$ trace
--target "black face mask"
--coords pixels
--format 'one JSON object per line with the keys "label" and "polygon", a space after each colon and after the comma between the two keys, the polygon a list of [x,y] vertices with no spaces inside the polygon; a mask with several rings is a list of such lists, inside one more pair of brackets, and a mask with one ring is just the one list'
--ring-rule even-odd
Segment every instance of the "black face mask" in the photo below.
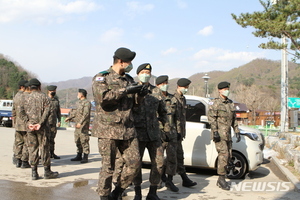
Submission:
{"label": "black face mask", "polygon": [[52,97],[53,95],[53,98],[56,94],[56,92],[51,92],[52,93],[50,93]]}

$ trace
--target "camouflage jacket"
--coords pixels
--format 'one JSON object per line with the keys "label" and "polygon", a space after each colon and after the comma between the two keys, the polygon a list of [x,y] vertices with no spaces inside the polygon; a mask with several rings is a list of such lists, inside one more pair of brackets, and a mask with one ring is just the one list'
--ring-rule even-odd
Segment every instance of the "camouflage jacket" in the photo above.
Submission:
{"label": "camouflage jacket", "polygon": [[14,120],[15,130],[18,131],[27,131],[26,125],[22,119],[20,117],[21,109],[23,102],[23,97],[22,97],[24,93],[23,91],[18,91],[18,92],[13,99],[13,103],[12,114]]}
{"label": "camouflage jacket", "polygon": [[50,114],[50,103],[49,99],[46,95],[46,94],[40,91],[33,91],[27,95],[26,96],[24,92],[23,99],[24,103],[21,108],[21,115],[22,121],[23,119],[27,126],[30,124],[38,124],[42,125],[40,129],[45,129],[48,125],[48,118]]}
{"label": "camouflage jacket", "polygon": [[96,110],[94,119],[92,132],[93,136],[100,138],[114,139],[119,140],[127,140],[136,137],[136,133],[133,121],[132,108],[135,102],[135,95],[126,93],[126,88],[130,83],[134,82],[133,78],[127,74],[120,75],[111,68],[106,71],[100,72],[94,76],[92,86],[95,105]]}
{"label": "camouflage jacket", "polygon": [[86,99],[82,99],[77,102],[76,107],[77,107],[75,112],[71,112],[69,119],[72,120],[72,118],[76,125],[77,124],[81,124],[80,131],[80,132],[84,133],[88,133],[89,131],[90,119],[91,103]]}
{"label": "camouflage jacket", "polygon": [[233,101],[229,99],[224,99],[220,97],[215,99],[211,101],[209,108],[208,115],[208,120],[211,126],[211,132],[212,134],[217,131],[219,133],[222,140],[230,141],[231,139],[231,127],[233,127],[235,133],[239,132],[238,125],[236,119],[236,115]]}
{"label": "camouflage jacket", "polygon": [[[176,121],[177,104],[177,100],[175,96],[169,93],[167,93],[167,95],[163,97],[165,104],[167,113],[167,117],[170,129],[169,133],[165,131],[164,128],[163,124],[160,121],[160,127],[162,135],[162,139],[167,136],[168,137],[164,139],[173,139],[177,137],[176,124],[177,119]],[[164,133],[165,135],[165,136],[163,135]]]}
{"label": "camouflage jacket", "polygon": [[144,96],[141,102],[133,107],[134,125],[136,128],[137,134],[139,141],[151,141],[160,140],[161,136],[159,125],[159,120],[164,126],[167,122],[167,112],[162,92],[160,89],[150,84],[148,88],[149,92],[146,96]]}
{"label": "camouflage jacket", "polygon": [[175,120],[176,126],[176,132],[180,134],[182,138],[185,138],[186,134],[186,100],[184,96],[180,94],[176,91],[174,95],[176,99],[176,103],[177,107],[175,115],[176,122]]}
{"label": "camouflage jacket", "polygon": [[61,114],[59,100],[57,97],[51,97],[53,98],[48,97],[50,102],[50,115],[48,119],[49,125],[56,126],[57,121],[60,122],[61,122]]}

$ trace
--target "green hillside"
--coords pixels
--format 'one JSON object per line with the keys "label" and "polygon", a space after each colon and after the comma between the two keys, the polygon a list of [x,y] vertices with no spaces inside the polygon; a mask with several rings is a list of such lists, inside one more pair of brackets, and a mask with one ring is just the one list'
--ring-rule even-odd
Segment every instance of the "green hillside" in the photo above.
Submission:
{"label": "green hillside", "polygon": [[21,67],[14,63],[15,62],[10,61],[2,55],[0,53],[0,99],[12,99],[15,93],[16,94],[18,90],[18,82],[23,79],[28,79],[32,76],[31,75]]}

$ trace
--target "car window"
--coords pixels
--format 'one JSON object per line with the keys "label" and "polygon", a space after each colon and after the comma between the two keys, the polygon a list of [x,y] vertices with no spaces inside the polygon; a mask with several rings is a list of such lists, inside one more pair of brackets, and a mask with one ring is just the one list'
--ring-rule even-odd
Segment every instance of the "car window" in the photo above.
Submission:
{"label": "car window", "polygon": [[197,100],[187,100],[186,115],[186,121],[195,122],[200,122],[200,118],[201,116],[206,114],[205,111],[205,105],[201,102]]}

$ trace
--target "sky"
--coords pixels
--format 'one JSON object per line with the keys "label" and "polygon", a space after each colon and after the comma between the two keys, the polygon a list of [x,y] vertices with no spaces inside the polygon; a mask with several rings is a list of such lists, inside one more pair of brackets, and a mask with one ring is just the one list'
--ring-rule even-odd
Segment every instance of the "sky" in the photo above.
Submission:
{"label": "sky", "polygon": [[202,0],[138,0],[134,1],[118,0],[0,0],[0,53],[34,74],[43,82],[54,82],[80,78],[87,76],[93,76],[98,73],[109,68],[112,64],[114,51],[120,47],[126,47],[136,52],[136,58],[132,61],[134,68],[129,74],[135,77],[137,67],[144,63],[150,63],[153,68],[152,72],[155,76],[168,75],[170,79],[174,78],[189,77],[196,73],[208,72],[216,70],[227,71],[245,64],[257,58],[262,58],[274,60],[281,60],[281,51],[259,49],[257,45],[268,40],[255,37],[252,33],[254,29],[240,27],[232,18],[231,13],[238,15],[247,12],[262,11],[263,7],[258,0],[216,0],[212,1]]}

